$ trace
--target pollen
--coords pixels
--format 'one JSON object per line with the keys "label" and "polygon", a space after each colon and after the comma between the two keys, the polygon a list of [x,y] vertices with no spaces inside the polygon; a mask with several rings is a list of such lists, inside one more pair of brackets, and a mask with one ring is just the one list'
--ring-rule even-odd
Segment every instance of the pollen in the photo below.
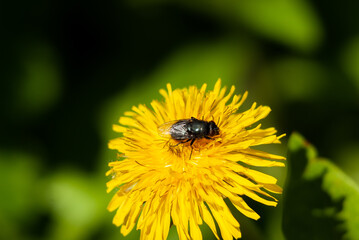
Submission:
{"label": "pollen", "polygon": [[[114,125],[113,130],[119,133],[119,137],[109,142],[109,148],[119,151],[118,159],[109,163],[110,170],[106,174],[112,177],[107,184],[107,193],[114,191],[114,195],[108,206],[108,211],[116,211],[113,222],[116,226],[121,227],[121,233],[125,236],[135,228],[141,231],[141,240],[154,239],[166,239],[171,225],[175,225],[180,240],[190,239],[199,240],[203,238],[199,226],[206,223],[218,239],[230,240],[241,237],[240,224],[233,216],[225,201],[226,197],[240,213],[248,217],[256,220],[260,217],[242,198],[246,196],[265,205],[276,206],[278,201],[272,194],[280,194],[282,190],[276,183],[277,179],[252,168],[255,167],[284,167],[284,157],[257,150],[255,146],[279,143],[284,134],[277,136],[275,128],[263,128],[258,122],[267,116],[271,110],[266,106],[258,106],[255,102],[248,110],[242,111],[241,106],[247,97],[247,91],[242,95],[234,95],[234,85],[227,91],[226,87],[222,87],[219,79],[213,89],[208,91],[205,83],[201,88],[193,87],[172,90],[171,84],[167,84],[167,90],[161,89],[162,101],[152,100],[150,108],[144,105],[134,106],[119,119],[119,125]],[[170,127],[180,120],[187,120],[193,118],[206,122],[213,121],[220,131],[210,138],[200,137],[194,141],[181,141],[163,133],[164,126]]]}

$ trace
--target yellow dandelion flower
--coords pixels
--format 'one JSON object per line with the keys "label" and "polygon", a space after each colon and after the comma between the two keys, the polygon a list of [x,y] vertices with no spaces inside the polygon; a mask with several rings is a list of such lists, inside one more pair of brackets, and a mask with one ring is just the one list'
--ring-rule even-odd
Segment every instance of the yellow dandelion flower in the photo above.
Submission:
{"label": "yellow dandelion flower", "polygon": [[[257,106],[255,102],[249,110],[242,112],[236,112],[247,97],[247,91],[242,96],[234,95],[234,85],[226,95],[226,87],[221,88],[221,81],[218,80],[213,90],[206,92],[206,83],[199,89],[194,86],[184,89],[172,90],[171,85],[167,83],[167,91],[162,89],[160,93],[164,98],[164,102],[153,100],[151,104],[152,109],[142,105],[133,108],[118,120],[121,125],[113,125],[113,130],[124,135],[109,142],[109,148],[119,151],[119,160],[109,163],[111,169],[106,173],[113,178],[107,183],[108,193],[116,188],[116,192],[108,206],[109,211],[117,210],[112,222],[117,226],[121,226],[121,233],[126,236],[136,225],[141,231],[141,240],[166,239],[171,225],[175,224],[180,239],[203,239],[199,226],[205,222],[210,228],[218,239],[230,240],[241,237],[240,224],[233,216],[224,200],[227,197],[239,212],[252,219],[258,219],[259,215],[247,205],[242,196],[246,196],[266,205],[277,206],[277,200],[268,193],[281,193],[281,188],[277,186],[275,178],[250,168],[253,166],[269,167],[274,166],[284,166],[282,161],[286,158],[251,148],[263,144],[280,143],[279,139],[285,135],[277,136],[274,128],[262,129],[260,124],[252,126],[269,114],[270,108],[266,106]],[[190,123],[191,117],[208,122],[213,121],[220,130],[207,139],[204,134],[193,141],[174,139],[164,133],[164,128],[181,120]],[[216,221],[220,232],[216,230]]]}

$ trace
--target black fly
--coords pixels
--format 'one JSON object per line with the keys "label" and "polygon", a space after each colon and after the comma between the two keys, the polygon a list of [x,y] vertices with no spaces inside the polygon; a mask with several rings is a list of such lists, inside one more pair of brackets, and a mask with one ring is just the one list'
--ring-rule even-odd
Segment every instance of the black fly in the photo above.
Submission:
{"label": "black fly", "polygon": [[199,120],[193,117],[189,119],[185,119],[168,122],[163,124],[158,127],[159,134],[162,136],[170,136],[172,139],[181,141],[177,144],[190,142],[190,146],[192,147],[191,156],[192,154],[193,148],[192,146],[195,140],[204,138],[209,139],[214,136],[219,135],[219,129],[217,125],[216,125],[214,121],[207,121]]}

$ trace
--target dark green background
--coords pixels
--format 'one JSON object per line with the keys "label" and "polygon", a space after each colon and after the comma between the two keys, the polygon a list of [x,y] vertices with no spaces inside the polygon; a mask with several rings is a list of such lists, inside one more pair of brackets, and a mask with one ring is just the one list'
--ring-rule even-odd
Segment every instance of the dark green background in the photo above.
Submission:
{"label": "dark green background", "polygon": [[[0,3],[1,58],[0,87],[1,92],[0,157],[0,239],[121,239],[120,231],[111,224],[112,214],[105,209],[111,195],[105,193],[107,163],[116,158],[116,153],[106,149],[108,140],[117,136],[111,129],[123,112],[140,103],[149,104],[152,99],[160,99],[158,92],[169,81],[175,88],[208,83],[210,90],[219,77],[225,85],[236,85],[237,94],[249,90],[249,97],[243,111],[254,101],[271,107],[273,111],[263,123],[265,127],[275,126],[282,133],[300,132],[319,149],[320,155],[330,158],[358,183],[359,179],[359,129],[358,125],[359,107],[359,2],[355,1],[255,0],[228,1],[155,0],[99,1],[57,1],[4,1]],[[281,201],[278,208],[265,207],[248,200],[250,204],[262,217],[257,223],[239,216],[245,239],[282,239],[281,226]],[[286,138],[284,144],[264,148],[273,153],[286,155]],[[277,177],[280,185],[284,185],[285,169],[265,170]],[[131,233],[132,239],[136,239],[139,233]]]}

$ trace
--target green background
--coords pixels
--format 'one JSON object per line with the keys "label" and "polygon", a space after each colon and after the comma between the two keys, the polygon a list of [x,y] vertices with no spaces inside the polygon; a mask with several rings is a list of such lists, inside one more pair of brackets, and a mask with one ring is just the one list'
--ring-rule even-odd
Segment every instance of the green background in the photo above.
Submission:
{"label": "green background", "polygon": [[[237,95],[249,90],[249,98],[241,110],[245,110],[254,102],[272,107],[272,113],[262,122],[265,127],[275,126],[280,134],[287,133],[282,145],[268,146],[261,148],[272,153],[288,156],[305,166],[308,160],[305,156],[295,154],[298,148],[307,146],[299,135],[295,135],[292,146],[287,148],[288,136],[294,131],[298,131],[317,148],[320,156],[330,158],[335,167],[321,166],[324,172],[341,171],[345,183],[335,185],[336,180],[309,184],[315,178],[321,179],[325,174],[316,174],[317,164],[305,175],[302,168],[282,168],[262,169],[278,178],[281,186],[286,185],[288,190],[280,200],[277,208],[266,207],[246,199],[261,216],[261,220],[253,221],[235,213],[240,222],[244,239],[304,239],[292,229],[301,227],[306,239],[355,239],[356,233],[348,230],[347,226],[355,226],[358,217],[345,207],[341,222],[330,221],[316,227],[318,213],[325,220],[341,211],[340,204],[348,204],[344,193],[338,197],[331,193],[349,184],[354,186],[347,193],[356,195],[359,181],[359,13],[359,2],[353,1],[258,0],[222,1],[186,0],[66,1],[19,1],[0,2],[0,60],[0,108],[1,112],[0,137],[0,239],[123,239],[119,229],[112,225],[113,213],[107,212],[106,207],[112,194],[106,194],[105,184],[108,180],[104,174],[108,163],[116,158],[116,152],[107,149],[107,142],[116,136],[111,127],[125,111],[140,103],[149,104],[152,99],[162,99],[157,91],[170,81],[174,89],[207,83],[210,90],[219,77],[226,86],[235,84]],[[318,232],[311,232],[299,223],[309,222]],[[204,225],[204,240],[213,237]],[[339,229],[338,234],[324,235],[328,229]],[[127,239],[138,239],[139,233],[134,230]],[[324,200],[312,191],[329,193]],[[171,228],[169,239],[176,239],[175,229]],[[305,211],[290,211],[304,207]],[[348,231],[351,235],[340,234]],[[300,183],[291,185],[299,179]]]}

